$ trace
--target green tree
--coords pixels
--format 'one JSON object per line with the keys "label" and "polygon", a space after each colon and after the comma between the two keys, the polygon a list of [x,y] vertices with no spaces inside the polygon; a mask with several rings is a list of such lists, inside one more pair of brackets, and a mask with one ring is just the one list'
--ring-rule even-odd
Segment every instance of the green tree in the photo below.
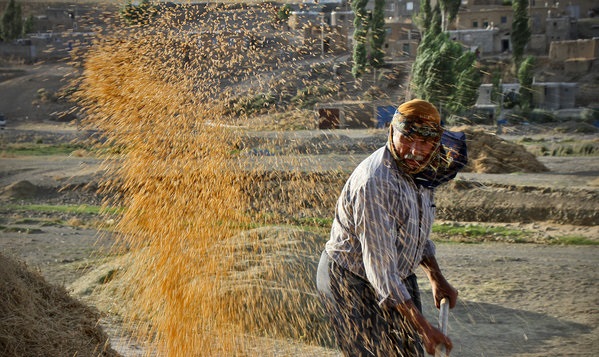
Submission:
{"label": "green tree", "polygon": [[446,35],[441,32],[441,16],[437,5],[431,15],[431,19],[429,25],[425,30],[422,41],[419,46],[416,58],[412,67],[412,73],[411,88],[413,92],[417,97],[428,100],[436,95],[430,91],[430,86],[437,89],[441,84],[438,85],[434,83],[439,79],[438,72],[438,63],[443,61],[439,57],[441,47],[445,41]]}
{"label": "green tree", "polygon": [[490,99],[492,103],[500,104],[501,100],[502,93],[501,82],[501,71],[497,69],[496,69],[492,72],[491,81],[492,85],[492,89],[490,95]]}
{"label": "green tree", "polygon": [[520,101],[520,105],[523,111],[527,111],[533,108],[533,92],[532,87],[534,76],[534,67],[536,60],[534,56],[528,56],[522,61],[518,70],[518,79],[520,86],[519,91]]}
{"label": "green tree", "polygon": [[287,22],[291,14],[291,10],[292,10],[291,6],[288,4],[284,4],[283,6],[279,8],[276,15],[278,20],[281,22]]}
{"label": "green tree", "polygon": [[22,36],[23,32],[23,23],[21,5],[17,4],[15,0],[9,0],[1,19],[0,29],[0,33],[1,37],[5,40],[13,40],[18,38]]}
{"label": "green tree", "polygon": [[143,25],[148,23],[156,14],[156,7],[148,0],[142,0],[139,5],[135,5],[130,1],[121,9],[120,13],[122,17],[128,24],[133,25]]}
{"label": "green tree", "polygon": [[461,4],[461,0],[440,0],[439,3],[441,11],[442,19],[442,30],[446,31],[451,23],[455,20]]}
{"label": "green tree", "polygon": [[35,22],[33,15],[31,15],[24,21],[23,26],[23,34],[31,33],[33,31]]}
{"label": "green tree", "polygon": [[385,27],[384,12],[385,0],[375,0],[371,23],[370,22],[371,32],[371,54],[370,63],[373,68],[381,68],[384,64],[384,52],[382,48],[385,41]]}
{"label": "green tree", "polygon": [[477,66],[476,55],[474,52],[465,51],[458,59],[454,65],[454,70],[457,74],[456,87],[454,94],[452,95],[448,105],[451,112],[458,113],[473,107],[476,102],[478,92],[482,79],[481,72]]}
{"label": "green tree", "polygon": [[528,6],[528,0],[514,0],[512,4],[514,19],[512,25],[511,37],[512,47],[512,55],[515,68],[519,68],[521,60],[524,54],[524,50],[530,39],[531,35],[531,30],[529,25]]}
{"label": "green tree", "polygon": [[413,16],[413,20],[422,33],[425,33],[430,26],[432,19],[432,12],[431,7],[430,0],[420,0],[420,9],[418,13]]}
{"label": "green tree", "polygon": [[471,107],[476,100],[476,93],[481,82],[481,75],[476,63],[476,54],[469,52],[465,52],[463,47],[458,43],[451,40],[447,34],[441,31],[441,19],[440,8],[436,6],[429,26],[418,49],[418,53],[412,68],[411,90],[415,96],[427,100],[436,105],[447,114],[455,113]]}
{"label": "green tree", "polygon": [[368,31],[368,15],[365,8],[368,0],[353,0],[351,3],[352,9],[354,13],[354,32],[353,36],[354,40],[353,61],[352,73],[355,79],[361,77],[366,68],[367,62],[367,49],[366,47]]}

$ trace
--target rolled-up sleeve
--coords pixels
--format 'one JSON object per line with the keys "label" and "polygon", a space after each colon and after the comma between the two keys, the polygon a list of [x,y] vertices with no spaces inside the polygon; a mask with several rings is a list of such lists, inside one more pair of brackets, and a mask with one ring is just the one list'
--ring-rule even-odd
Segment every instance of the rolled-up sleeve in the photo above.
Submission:
{"label": "rolled-up sleeve", "polygon": [[434,257],[436,254],[436,247],[433,241],[429,239],[427,239],[423,252],[423,258],[426,257]]}

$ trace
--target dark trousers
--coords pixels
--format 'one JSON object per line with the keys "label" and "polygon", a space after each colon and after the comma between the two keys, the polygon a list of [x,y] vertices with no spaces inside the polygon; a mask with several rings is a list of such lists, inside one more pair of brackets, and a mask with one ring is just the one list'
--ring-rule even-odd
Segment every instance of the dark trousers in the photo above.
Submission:
{"label": "dark trousers", "polygon": [[[384,309],[379,306],[375,292],[371,285],[365,280],[338,265],[328,257],[325,252],[322,257],[318,275],[320,279],[324,269],[328,269],[328,292],[321,279],[319,287],[326,311],[330,316],[338,345],[345,356],[400,356],[404,357],[425,356],[420,338],[411,325],[394,309]],[[404,282],[417,308],[421,311],[420,295],[416,276],[411,274]]]}

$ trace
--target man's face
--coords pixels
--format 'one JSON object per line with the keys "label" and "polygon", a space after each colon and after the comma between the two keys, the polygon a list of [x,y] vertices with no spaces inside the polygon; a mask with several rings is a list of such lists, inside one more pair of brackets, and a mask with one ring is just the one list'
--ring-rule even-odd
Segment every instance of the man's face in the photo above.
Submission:
{"label": "man's face", "polygon": [[405,166],[407,173],[411,174],[421,172],[430,161],[431,156],[436,150],[439,144],[440,136],[435,129],[425,125],[414,124],[400,125],[401,127],[391,126],[394,150]]}

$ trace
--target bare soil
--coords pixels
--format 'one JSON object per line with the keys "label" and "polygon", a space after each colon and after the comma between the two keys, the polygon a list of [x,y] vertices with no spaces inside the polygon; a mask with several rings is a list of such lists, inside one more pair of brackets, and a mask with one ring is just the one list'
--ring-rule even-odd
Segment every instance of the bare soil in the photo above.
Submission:
{"label": "bare soil", "polygon": [[[494,242],[492,235],[487,242],[475,244],[455,243],[438,243],[438,258],[447,277],[460,291],[460,304],[451,312],[449,333],[455,343],[454,356],[596,356],[599,352],[599,292],[598,245],[572,246],[537,244],[510,244]],[[79,278],[105,261],[107,249],[113,243],[110,235],[98,235],[99,225],[97,215],[56,213],[52,214],[18,210],[14,205],[22,202],[53,205],[76,204],[98,204],[102,198],[97,196],[95,189],[102,168],[98,159],[75,154],[68,156],[17,156],[3,155],[0,159],[0,229],[0,252],[25,261],[31,269],[39,270],[48,282],[68,287]],[[547,237],[582,236],[595,241],[599,240],[599,161],[594,157],[547,157],[539,159],[550,171],[539,173],[488,174],[460,173],[458,182],[441,188],[437,196],[440,218],[451,222],[496,225],[537,232],[541,242],[547,243]],[[30,96],[10,97],[20,104],[9,110],[5,94],[19,88],[25,91],[44,84],[48,77],[35,77],[50,70],[46,69],[0,82],[1,111],[9,112],[7,129],[0,133],[2,143],[58,140],[64,142],[81,135],[75,126],[48,120],[47,116],[22,114],[39,108],[29,106]],[[296,341],[267,340],[257,348],[255,355],[338,356],[338,352],[332,349],[304,345]],[[119,325],[106,312],[104,328],[112,337],[113,347],[124,356],[142,356],[144,348],[123,338]],[[351,169],[366,153],[359,152],[354,154],[329,154],[318,157],[328,161]],[[326,135],[340,135],[363,142],[379,140],[380,131],[344,131]],[[426,314],[432,321],[436,318],[425,277],[421,275]],[[298,134],[310,139],[322,134],[316,131]],[[556,136],[555,132],[548,130],[534,135]]]}

